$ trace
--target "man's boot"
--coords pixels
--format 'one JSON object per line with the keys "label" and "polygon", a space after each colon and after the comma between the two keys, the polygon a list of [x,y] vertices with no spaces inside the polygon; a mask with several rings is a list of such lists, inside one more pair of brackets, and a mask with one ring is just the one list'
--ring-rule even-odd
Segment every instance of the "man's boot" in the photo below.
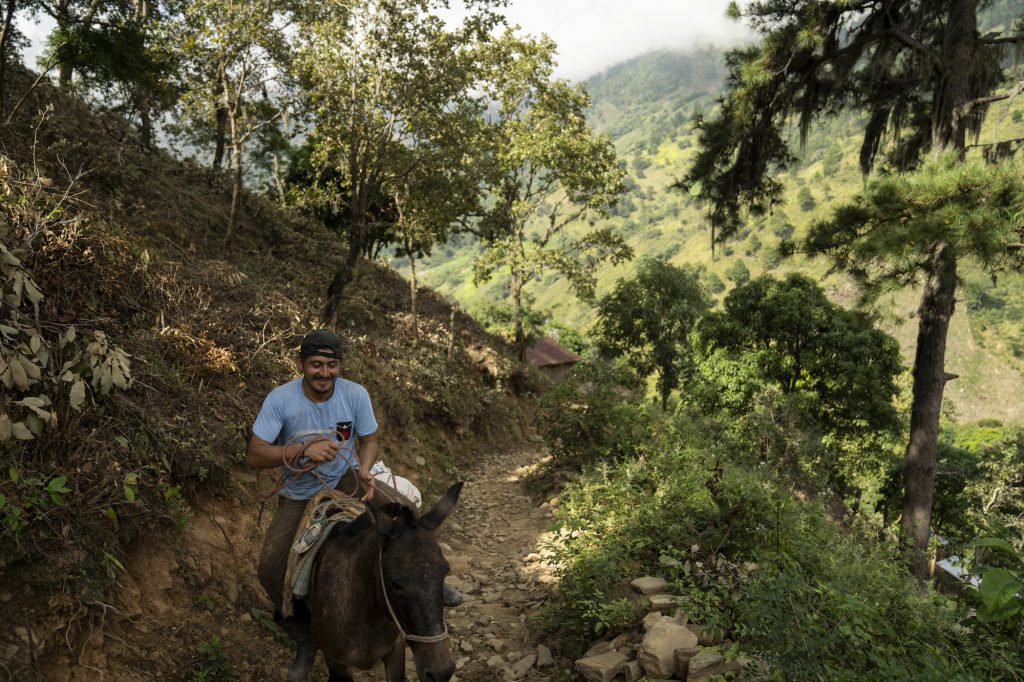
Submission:
{"label": "man's boot", "polygon": [[444,583],[443,588],[443,606],[450,608],[458,606],[464,602],[464,595],[456,588],[448,583]]}
{"label": "man's boot", "polygon": [[278,613],[274,619],[281,628],[296,644],[296,653],[295,658],[288,670],[287,678],[288,682],[297,682],[305,678],[312,669],[314,663],[317,650],[311,631],[310,622],[308,618],[297,617],[281,618]]}

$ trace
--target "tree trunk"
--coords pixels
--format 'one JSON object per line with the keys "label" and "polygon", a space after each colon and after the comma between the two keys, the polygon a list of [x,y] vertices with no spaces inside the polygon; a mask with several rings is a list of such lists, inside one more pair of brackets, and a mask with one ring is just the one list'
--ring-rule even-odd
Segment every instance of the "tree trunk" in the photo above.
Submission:
{"label": "tree trunk", "polygon": [[140,142],[143,149],[149,150],[152,145],[153,126],[151,112],[151,108],[148,95],[142,87],[137,85],[134,94],[135,105],[138,111],[140,118]]}
{"label": "tree trunk", "polygon": [[238,207],[243,184],[242,167],[242,145],[239,143],[232,143],[232,164],[233,168],[232,181],[232,196],[227,230],[225,240],[227,243],[231,240],[237,221]]}
{"label": "tree trunk", "polygon": [[229,83],[225,80],[223,84],[225,99],[232,104],[227,110],[227,114],[232,155],[232,197],[228,224],[225,238],[225,242],[229,242],[233,235],[237,220],[238,205],[242,188],[242,162],[243,143],[238,126],[238,119],[239,103],[238,99],[228,99],[230,94]]}
{"label": "tree trunk", "polygon": [[353,279],[355,267],[361,249],[359,245],[362,241],[356,236],[356,230],[352,229],[349,236],[348,252],[343,262],[334,275],[327,291],[323,314],[324,322],[331,326],[338,326],[341,314],[341,300],[344,289]]}
{"label": "tree trunk", "polygon": [[228,118],[228,108],[222,104],[219,104],[216,109],[215,150],[212,165],[213,170],[219,170],[221,166],[226,148],[226,141]]}
{"label": "tree trunk", "polygon": [[525,361],[526,355],[526,340],[523,326],[522,311],[522,281],[521,276],[517,273],[513,273],[510,286],[510,292],[513,304],[513,315],[514,341],[519,361]]}
{"label": "tree trunk", "polygon": [[450,364],[454,356],[455,340],[455,330],[457,305],[453,304],[450,314],[449,325],[449,334],[447,352],[447,360]]}
{"label": "tree trunk", "polygon": [[341,300],[345,287],[353,280],[356,263],[365,246],[366,222],[366,210],[363,199],[364,193],[357,188],[352,194],[350,215],[351,223],[348,235],[348,251],[342,264],[336,272],[327,290],[323,314],[324,322],[332,326],[338,326],[341,310]]}
{"label": "tree trunk", "polygon": [[942,49],[941,61],[943,65],[942,73],[937,82],[934,98],[932,129],[932,149],[936,155],[948,150],[953,150],[962,157],[966,142],[966,121],[962,118],[967,114],[962,107],[974,98],[973,94],[977,58],[980,47],[977,38],[977,16],[978,0],[951,0]]}
{"label": "tree trunk", "polygon": [[[933,498],[937,445],[942,399],[947,376],[944,365],[944,359],[949,322],[954,310],[957,279],[957,255],[951,245],[940,243],[935,245],[926,272],[927,277],[919,311],[919,329],[913,375],[910,433],[904,472],[904,495],[900,534],[909,557],[911,572],[922,583],[929,578],[928,546]],[[935,157],[950,150],[962,157],[965,150],[966,130],[963,106],[973,98],[975,59],[979,46],[976,35],[978,0],[951,0],[941,56],[943,69],[935,90],[932,126],[932,149]]]}
{"label": "tree trunk", "polygon": [[904,472],[905,490],[901,523],[901,537],[910,554],[909,558],[912,574],[921,582],[929,578],[928,546],[936,462],[936,450],[943,391],[948,378],[945,372],[944,359],[949,322],[954,310],[957,279],[957,258],[951,245],[939,244],[932,255],[919,312],[919,329],[913,375],[910,433]]}
{"label": "tree trunk", "polygon": [[62,89],[67,89],[70,87],[73,77],[73,65],[66,61],[62,61],[59,66],[58,73],[58,78],[59,84]]}
{"label": "tree trunk", "polygon": [[412,226],[405,220],[401,194],[396,191],[392,196],[397,213],[398,223],[401,227],[404,249],[409,260],[410,282],[410,306],[413,328],[413,341],[418,344],[419,336],[417,306],[417,283],[416,262]]}
{"label": "tree trunk", "polygon": [[0,116],[4,114],[6,99],[6,70],[8,59],[8,45],[13,23],[13,18],[16,2],[16,0],[7,0],[2,28],[0,31]]}
{"label": "tree trunk", "polygon": [[[275,185],[279,198],[280,204],[285,205],[287,200],[286,190],[283,173],[283,165],[280,158],[280,151],[275,148],[273,152],[273,173]],[[286,141],[288,139],[290,124],[287,108],[284,108],[281,115],[283,129]]]}

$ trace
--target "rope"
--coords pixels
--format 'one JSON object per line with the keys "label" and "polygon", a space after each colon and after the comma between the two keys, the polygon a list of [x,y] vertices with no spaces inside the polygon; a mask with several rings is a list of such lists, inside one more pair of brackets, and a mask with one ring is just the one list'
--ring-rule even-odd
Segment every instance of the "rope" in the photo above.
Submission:
{"label": "rope", "polygon": [[389,599],[383,569],[383,546],[379,551],[379,575],[381,584],[381,588],[388,611],[394,623],[405,640],[418,643],[436,643],[444,641],[448,638],[448,631],[446,623],[442,620],[444,631],[438,635],[426,636],[410,635],[403,629]]}
{"label": "rope", "polygon": [[[287,471],[282,474],[277,484],[271,489],[257,496],[260,502],[260,510],[256,525],[261,525],[265,503],[282,491],[293,480],[306,473],[312,473],[321,484],[321,488],[334,498],[357,498],[363,485],[357,473],[355,473],[355,486],[350,493],[338,490],[326,482],[317,471],[320,463],[310,462],[300,467],[292,464],[303,458],[305,450],[313,443],[329,439],[320,432],[310,432],[297,435],[289,439],[282,449],[282,465]],[[339,450],[339,455],[345,458],[351,471],[358,472],[359,466],[352,448],[343,446]],[[386,486],[374,486],[374,490],[390,502],[398,502],[397,498],[385,490]],[[297,455],[290,461],[287,457],[287,448],[298,442],[302,442],[302,447]],[[393,482],[390,487],[397,489]],[[308,441],[301,440],[309,437]]]}

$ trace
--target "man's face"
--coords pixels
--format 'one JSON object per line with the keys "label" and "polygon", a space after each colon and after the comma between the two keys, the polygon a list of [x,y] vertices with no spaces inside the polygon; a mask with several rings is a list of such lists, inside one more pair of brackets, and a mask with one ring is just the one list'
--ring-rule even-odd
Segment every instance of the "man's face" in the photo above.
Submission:
{"label": "man's face", "polygon": [[303,376],[303,383],[312,395],[328,397],[334,388],[335,381],[340,375],[340,363],[338,359],[317,355],[313,355],[299,360],[299,368]]}

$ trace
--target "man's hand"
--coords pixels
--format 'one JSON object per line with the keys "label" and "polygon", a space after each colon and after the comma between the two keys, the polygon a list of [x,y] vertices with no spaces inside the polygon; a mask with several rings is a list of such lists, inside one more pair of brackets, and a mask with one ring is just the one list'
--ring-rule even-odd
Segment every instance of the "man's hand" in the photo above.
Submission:
{"label": "man's hand", "polygon": [[327,439],[314,441],[304,450],[303,455],[312,463],[319,464],[331,461],[336,457],[341,444],[333,440]]}
{"label": "man's hand", "polygon": [[357,472],[359,480],[365,492],[361,499],[364,502],[369,502],[374,497],[375,489],[375,479],[370,470],[367,468],[358,470]]}

